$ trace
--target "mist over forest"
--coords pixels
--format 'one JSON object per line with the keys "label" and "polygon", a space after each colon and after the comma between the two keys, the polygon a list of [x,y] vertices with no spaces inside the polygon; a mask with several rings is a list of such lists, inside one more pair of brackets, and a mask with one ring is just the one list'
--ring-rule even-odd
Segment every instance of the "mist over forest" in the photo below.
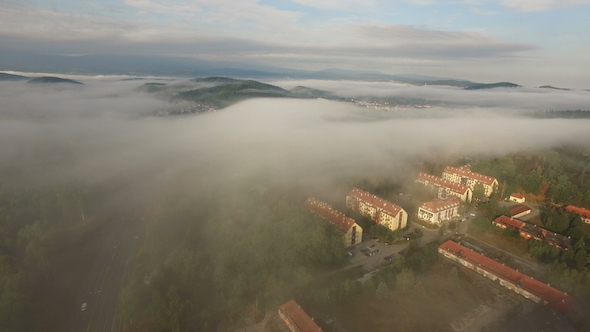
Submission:
{"label": "mist over forest", "polygon": [[[346,265],[338,232],[300,208],[307,196],[315,196],[343,209],[346,192],[360,183],[413,184],[415,174],[410,165],[488,158],[500,158],[508,154],[567,146],[589,146],[590,140],[589,119],[535,119],[525,115],[533,111],[586,109],[590,102],[590,91],[548,91],[536,88],[498,89],[486,91],[468,91],[447,87],[419,87],[386,82],[326,81],[268,81],[287,90],[302,85],[326,91],[347,99],[403,97],[438,101],[432,108],[380,111],[343,101],[295,98],[253,98],[211,112],[174,116],[157,116],[180,107],[175,101],[138,89],[145,81],[124,80],[120,77],[72,77],[85,82],[84,86],[32,85],[20,82],[0,82],[0,199],[4,207],[0,212],[3,230],[1,264],[8,272],[2,281],[5,288],[0,310],[24,293],[19,304],[6,313],[4,326],[15,331],[31,329],[49,321],[47,330],[56,331],[69,324],[68,318],[51,318],[42,309],[56,293],[62,303],[76,302],[81,295],[69,292],[59,273],[75,285],[87,271],[63,272],[69,265],[94,256],[111,230],[118,230],[122,220],[133,220],[128,239],[121,242],[137,243],[136,263],[129,268],[117,309],[129,331],[215,330],[242,308],[255,302],[258,309],[270,310],[297,294],[313,303],[314,296],[303,296],[300,289],[319,275]],[[22,290],[30,287],[36,290],[49,283],[45,296]],[[52,309],[59,316],[71,309]],[[72,258],[55,258],[68,251]],[[166,79],[166,84],[189,84]]]}

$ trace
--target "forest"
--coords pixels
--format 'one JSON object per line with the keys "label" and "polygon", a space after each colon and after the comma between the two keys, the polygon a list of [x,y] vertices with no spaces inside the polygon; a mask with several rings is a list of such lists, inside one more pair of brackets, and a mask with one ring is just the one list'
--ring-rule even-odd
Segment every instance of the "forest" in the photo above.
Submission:
{"label": "forest", "polygon": [[53,297],[68,297],[73,295],[62,281],[71,274],[71,263],[78,263],[83,249],[81,242],[87,241],[91,233],[100,233],[101,229],[97,227],[87,227],[92,217],[85,211],[88,207],[87,201],[91,194],[86,188],[70,187],[49,187],[40,189],[22,190],[15,191],[4,187],[0,191],[0,331],[20,331],[35,330],[43,320],[46,324],[49,313],[47,309]]}
{"label": "forest", "polygon": [[303,198],[280,187],[260,193],[245,193],[239,201],[225,200],[222,206],[212,198],[197,203],[175,195],[164,197],[150,220],[136,270],[129,284],[123,291],[120,304],[124,322],[131,331],[179,331],[187,328],[206,331],[212,329],[221,321],[231,318],[233,312],[250,303],[256,303],[257,308],[262,311],[274,308],[290,299],[294,289],[311,281],[314,276],[341,266],[345,263],[341,236],[335,227],[312,215],[303,209]]}

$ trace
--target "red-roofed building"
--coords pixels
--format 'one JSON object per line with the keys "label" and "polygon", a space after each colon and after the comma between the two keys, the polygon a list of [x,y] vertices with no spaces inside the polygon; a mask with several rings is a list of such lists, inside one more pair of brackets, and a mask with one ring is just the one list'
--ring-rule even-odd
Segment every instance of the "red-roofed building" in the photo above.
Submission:
{"label": "red-roofed building", "polygon": [[447,241],[439,246],[438,252],[446,258],[459,263],[465,267],[478,273],[485,277],[497,282],[501,285],[537,303],[543,304],[560,311],[565,314],[571,313],[575,314],[579,312],[580,308],[577,302],[570,296],[565,293],[506,266],[494,260],[469,249],[453,241]]}
{"label": "red-roofed building", "polygon": [[443,172],[443,178],[448,180],[462,185],[467,186],[473,191],[476,184],[482,184],[484,189],[484,193],[487,197],[491,196],[498,186],[498,182],[495,178],[470,171],[470,166],[463,166],[458,168],[450,166],[446,166]]}
{"label": "red-roofed building", "polygon": [[514,193],[510,195],[508,200],[514,202],[519,203],[523,203],[525,202],[525,198],[522,194],[518,193]]}
{"label": "red-roofed building", "polygon": [[282,305],[278,308],[278,313],[281,318],[290,330],[294,332],[321,332],[322,330],[314,321],[294,300],[291,300],[286,303]]}
{"label": "red-roofed building", "polygon": [[572,212],[580,215],[582,220],[586,223],[590,223],[590,210],[585,209],[570,205],[569,205],[565,207],[566,212],[567,211]]}
{"label": "red-roofed building", "polygon": [[451,220],[451,219],[459,216],[459,208],[461,203],[461,199],[457,197],[452,197],[445,200],[437,198],[427,202],[420,206],[418,210],[418,218],[426,221],[432,224],[440,226],[443,222]]}
{"label": "red-roofed building", "polygon": [[346,203],[347,207],[365,216],[370,218],[377,223],[386,227],[393,231],[406,227],[407,223],[407,213],[403,208],[381,198],[357,188],[353,188],[348,194],[346,198]]}
{"label": "red-roofed building", "polygon": [[306,200],[305,205],[309,210],[335,226],[344,233],[343,236],[343,241],[346,247],[352,246],[362,241],[362,228],[352,219],[347,217],[327,204],[311,197]]}
{"label": "red-roofed building", "polygon": [[519,218],[523,216],[531,213],[531,208],[525,205],[519,204],[520,205],[515,205],[509,208],[512,218]]}
{"label": "red-roofed building", "polygon": [[571,247],[572,243],[571,238],[550,231],[538,226],[521,221],[520,220],[505,216],[501,216],[492,221],[492,224],[503,229],[513,228],[518,230],[520,236],[528,240],[533,239],[544,241],[549,243],[561,250],[566,250]]}
{"label": "red-roofed building", "polygon": [[459,198],[465,202],[471,202],[472,196],[472,192],[470,188],[466,186],[432,175],[420,172],[416,181],[426,186],[432,187],[438,189],[438,198],[446,198],[450,196],[454,196]]}

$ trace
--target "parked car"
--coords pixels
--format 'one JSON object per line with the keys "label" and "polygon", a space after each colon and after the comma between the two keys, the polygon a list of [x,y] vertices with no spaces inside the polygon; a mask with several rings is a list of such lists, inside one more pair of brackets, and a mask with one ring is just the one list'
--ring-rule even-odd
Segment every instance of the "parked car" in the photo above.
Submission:
{"label": "parked car", "polygon": [[351,252],[347,252],[347,256],[350,258],[353,258],[354,256],[355,255]]}
{"label": "parked car", "polygon": [[81,311],[85,311],[87,307],[87,303],[83,303],[81,306]]}

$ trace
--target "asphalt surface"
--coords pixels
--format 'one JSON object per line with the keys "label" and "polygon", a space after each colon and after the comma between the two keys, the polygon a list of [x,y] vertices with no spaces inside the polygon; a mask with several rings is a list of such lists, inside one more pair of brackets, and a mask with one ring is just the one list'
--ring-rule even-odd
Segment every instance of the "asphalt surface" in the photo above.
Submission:
{"label": "asphalt surface", "polygon": [[[105,238],[102,247],[98,248],[99,252],[84,283],[78,293],[76,303],[72,303],[72,312],[71,321],[67,330],[72,332],[91,331],[121,331],[122,324],[120,318],[117,314],[120,293],[126,279],[131,271],[139,241],[143,228],[143,217],[138,213],[134,216],[126,216],[114,217],[112,231]],[[82,303],[87,303],[86,309],[82,310]]]}

